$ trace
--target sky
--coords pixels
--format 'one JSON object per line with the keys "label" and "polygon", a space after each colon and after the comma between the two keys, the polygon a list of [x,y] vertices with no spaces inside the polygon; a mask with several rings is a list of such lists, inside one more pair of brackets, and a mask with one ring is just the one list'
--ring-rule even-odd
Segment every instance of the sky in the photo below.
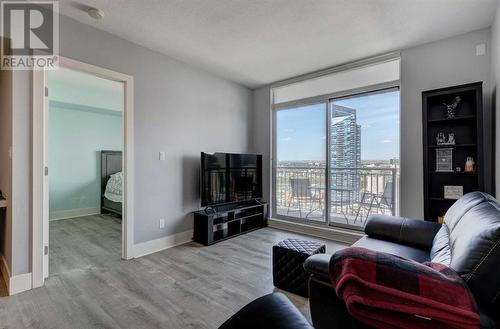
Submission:
{"label": "sky", "polygon": [[[334,100],[334,104],[357,109],[357,124],[362,126],[361,135],[361,160],[387,160],[395,157],[399,158],[399,90],[377,94]],[[280,110],[277,114],[277,161],[310,160],[326,160],[326,105],[323,103]]]}

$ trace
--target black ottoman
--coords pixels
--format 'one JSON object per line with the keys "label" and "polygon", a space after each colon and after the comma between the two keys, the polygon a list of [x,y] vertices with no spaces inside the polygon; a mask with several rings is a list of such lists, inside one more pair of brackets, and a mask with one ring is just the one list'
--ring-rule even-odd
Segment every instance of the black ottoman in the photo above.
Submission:
{"label": "black ottoman", "polygon": [[309,256],[320,253],[326,253],[326,245],[317,242],[294,239],[287,239],[273,246],[273,282],[275,287],[306,297],[309,296],[308,286],[309,274],[304,270],[303,266],[304,262]]}

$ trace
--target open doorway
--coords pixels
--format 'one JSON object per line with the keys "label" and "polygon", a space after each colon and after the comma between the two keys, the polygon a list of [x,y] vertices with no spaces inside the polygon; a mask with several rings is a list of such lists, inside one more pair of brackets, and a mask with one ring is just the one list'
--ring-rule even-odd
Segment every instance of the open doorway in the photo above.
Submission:
{"label": "open doorway", "polygon": [[123,210],[123,173],[122,169],[124,90],[123,82],[114,81],[65,67],[48,72],[48,123],[47,127],[49,206],[49,276],[60,274],[67,271],[117,262],[121,259],[121,225]]}
{"label": "open doorway", "polygon": [[45,278],[63,271],[96,265],[114,260],[133,258],[133,77],[124,74],[62,57],[58,60],[60,68],[55,71],[33,71],[33,216],[32,287],[43,286]]}

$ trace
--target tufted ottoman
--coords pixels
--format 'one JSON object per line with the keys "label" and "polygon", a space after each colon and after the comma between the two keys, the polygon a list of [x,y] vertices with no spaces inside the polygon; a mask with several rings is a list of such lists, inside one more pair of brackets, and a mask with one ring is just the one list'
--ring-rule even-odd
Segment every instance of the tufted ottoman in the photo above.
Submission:
{"label": "tufted ottoman", "polygon": [[294,239],[286,239],[273,246],[273,282],[275,287],[306,297],[309,297],[308,284],[309,274],[304,270],[303,265],[305,260],[312,255],[326,252],[326,245],[317,242]]}

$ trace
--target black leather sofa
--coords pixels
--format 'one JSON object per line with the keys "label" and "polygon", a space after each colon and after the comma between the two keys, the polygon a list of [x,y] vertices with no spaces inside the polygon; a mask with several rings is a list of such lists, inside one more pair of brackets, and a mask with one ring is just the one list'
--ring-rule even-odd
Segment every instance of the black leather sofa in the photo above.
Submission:
{"label": "black leather sofa", "polygon": [[290,301],[286,296],[280,293],[272,293],[259,298],[244,307],[220,326],[219,329],[314,329],[300,312]]}
{"label": "black leather sofa", "polygon": [[[474,295],[479,307],[481,320],[481,328],[497,328],[500,315],[500,204],[490,195],[480,192],[471,192],[456,201],[446,214],[446,222],[442,225],[433,222],[397,217],[378,215],[371,215],[365,227],[366,235],[353,245],[355,246],[389,253],[420,262],[431,261],[445,264],[455,270],[466,282]],[[310,291],[310,309],[314,329],[351,328],[364,328],[348,314],[343,303],[335,294],[328,274],[330,255],[314,255],[307,259],[304,266],[311,275],[309,287]]]}
{"label": "black leather sofa", "polygon": [[[454,269],[467,283],[475,297],[479,307],[482,328],[488,329],[499,328],[498,322],[500,315],[500,204],[492,197],[482,192],[474,192],[461,197],[446,213],[446,223],[442,225],[427,221],[397,217],[376,215],[370,216],[365,228],[366,235],[353,245],[389,253],[420,262],[430,261],[442,263]],[[330,255],[320,254],[309,257],[303,266],[311,275],[309,282],[310,309],[314,329],[338,329],[365,328],[349,315],[342,300],[337,297],[333,288],[328,274]],[[312,329],[311,325],[284,295],[274,293],[260,298],[249,304],[224,323],[220,329]]]}

